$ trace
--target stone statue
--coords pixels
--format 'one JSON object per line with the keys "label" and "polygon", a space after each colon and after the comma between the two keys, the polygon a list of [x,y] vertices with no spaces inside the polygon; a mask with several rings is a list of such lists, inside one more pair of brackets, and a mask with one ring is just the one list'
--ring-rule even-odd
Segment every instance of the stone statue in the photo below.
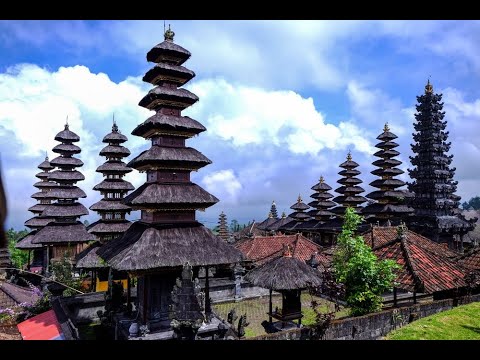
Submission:
{"label": "stone statue", "polygon": [[245,336],[245,326],[246,328],[249,324],[247,321],[247,317],[246,312],[244,315],[240,316],[240,318],[238,324],[238,335],[240,338]]}
{"label": "stone statue", "polygon": [[234,307],[233,309],[228,312],[227,317],[227,322],[233,325],[236,320],[239,317],[236,315],[236,311]]}

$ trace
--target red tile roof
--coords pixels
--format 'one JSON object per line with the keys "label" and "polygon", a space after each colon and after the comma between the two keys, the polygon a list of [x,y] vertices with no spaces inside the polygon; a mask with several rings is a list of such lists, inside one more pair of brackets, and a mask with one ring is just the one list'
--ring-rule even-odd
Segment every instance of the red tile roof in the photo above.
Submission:
{"label": "red tile roof", "polygon": [[465,254],[459,258],[459,263],[465,267],[470,270],[476,270],[480,271],[480,248],[478,247]]}
{"label": "red tile roof", "polygon": [[50,310],[40,314],[22,322],[17,325],[18,328],[22,336],[23,340],[64,340],[63,334],[61,328],[54,311]]}
{"label": "red tile roof", "polygon": [[325,265],[329,263],[329,259],[322,254],[321,255],[322,248],[317,244],[300,234],[294,235],[257,236],[237,242],[234,246],[242,252],[248,260],[252,260],[256,266],[261,265],[275,258],[282,256],[283,252],[284,246],[290,245],[292,249],[292,256],[306,262],[310,259],[312,254],[317,253],[315,257],[320,263],[321,265]]}
{"label": "red tile roof", "polygon": [[410,230],[406,230],[403,237],[398,236],[397,227],[374,227],[363,235],[367,244],[371,246],[373,240],[373,249],[376,255],[382,259],[391,259],[396,261],[401,267],[397,277],[398,287],[410,291],[415,290],[419,292],[432,293],[466,286],[464,279],[467,270],[454,259],[459,256],[441,244],[436,243]]}

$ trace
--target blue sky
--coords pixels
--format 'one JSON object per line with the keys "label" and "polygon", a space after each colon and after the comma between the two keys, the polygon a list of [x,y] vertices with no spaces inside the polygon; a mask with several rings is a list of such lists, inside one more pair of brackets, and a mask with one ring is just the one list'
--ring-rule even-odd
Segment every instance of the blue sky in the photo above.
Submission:
{"label": "blue sky", "polygon": [[[374,146],[385,122],[389,122],[392,131],[398,135],[403,169],[408,168],[416,99],[423,91],[427,79],[430,75],[435,91],[443,93],[454,162],[459,195],[465,200],[478,194],[479,154],[480,78],[480,21],[170,21],[176,34],[175,42],[191,51],[192,57],[184,64],[198,75],[186,86],[200,97],[200,101],[183,113],[201,121],[209,130],[188,142],[214,162],[193,175],[194,181],[217,196],[222,201],[197,216],[209,226],[216,224],[220,211],[242,223],[254,219],[261,221],[266,217],[272,200],[276,201],[279,211],[289,212],[299,193],[309,203],[310,189],[322,174],[335,190],[340,165],[349,150],[358,163],[366,193],[371,191]],[[62,129],[67,115],[72,130],[79,134],[86,180],[77,184],[87,192],[87,198],[80,201],[88,207],[100,198],[91,188],[102,179],[94,169],[104,161],[98,154],[102,137],[110,131],[113,111],[121,130],[130,138],[127,144],[134,156],[147,147],[147,142],[129,133],[149,116],[149,112],[136,104],[152,86],[142,82],[141,77],[153,65],[146,62],[146,52],[163,39],[163,21],[132,21],[0,21],[0,152],[9,209],[7,225],[19,229],[31,215],[26,209],[36,202],[29,196],[35,192],[37,166],[43,159],[46,150],[53,159],[54,135]],[[143,183],[144,176],[135,171],[127,177],[136,187]],[[96,214],[92,212],[83,219],[95,222]]]}

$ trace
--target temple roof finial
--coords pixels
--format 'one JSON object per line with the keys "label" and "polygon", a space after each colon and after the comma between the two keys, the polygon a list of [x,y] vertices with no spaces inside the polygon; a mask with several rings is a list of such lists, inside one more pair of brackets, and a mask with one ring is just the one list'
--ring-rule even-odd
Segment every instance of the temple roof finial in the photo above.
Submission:
{"label": "temple roof finial", "polygon": [[430,75],[427,81],[427,85],[425,87],[425,94],[429,94],[433,93],[433,87],[431,83],[430,82]]}
{"label": "temple roof finial", "polygon": [[288,244],[284,247],[283,256],[286,257],[292,257],[292,255],[291,248],[289,244]]}
{"label": "temple roof finial", "polygon": [[284,211],[283,211],[281,216],[283,220],[284,219],[286,218],[286,215]]}
{"label": "temple roof finial", "polygon": [[349,149],[347,156],[347,161],[352,161],[351,151]]}
{"label": "temple roof finial", "polygon": [[118,127],[115,120],[114,113],[113,114],[113,119],[112,132],[118,132]]}
{"label": "temple roof finial", "polygon": [[321,175],[319,180],[320,184],[323,184],[325,180],[324,179],[323,175]]}
{"label": "temple roof finial", "polygon": [[169,27],[168,30],[165,31],[164,36],[165,41],[173,41],[173,40],[175,33],[171,30],[170,25],[169,23]]}
{"label": "temple roof finial", "polygon": [[48,155],[48,151],[45,151],[45,161],[48,161],[49,160]]}
{"label": "temple roof finial", "polygon": [[297,203],[303,202],[302,201],[302,199],[300,194],[299,194],[297,199]]}
{"label": "temple roof finial", "polygon": [[271,211],[270,211],[268,215],[268,218],[273,218],[273,215]]}
{"label": "temple roof finial", "polygon": [[385,132],[389,132],[390,130],[390,129],[387,121],[384,126],[383,132],[384,131]]}
{"label": "temple roof finial", "polygon": [[67,114],[65,126],[65,130],[69,130],[68,117],[68,116]]}

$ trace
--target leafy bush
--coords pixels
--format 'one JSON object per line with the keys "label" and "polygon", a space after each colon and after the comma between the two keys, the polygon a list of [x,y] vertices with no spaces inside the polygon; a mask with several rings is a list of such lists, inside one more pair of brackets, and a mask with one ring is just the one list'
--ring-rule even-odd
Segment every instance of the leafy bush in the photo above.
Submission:
{"label": "leafy bush", "polygon": [[337,240],[338,247],[334,254],[333,263],[333,268],[336,281],[345,285],[345,297],[348,305],[353,316],[358,316],[377,311],[381,308],[382,303],[382,299],[381,295],[385,292],[392,289],[395,277],[394,270],[399,267],[393,260],[379,260],[372,251],[370,247],[364,242],[363,237],[354,235],[363,218],[356,214],[352,208],[346,209],[342,231]]}
{"label": "leafy bush", "polygon": [[27,230],[16,231],[12,228],[6,232],[8,243],[8,248],[13,266],[17,268],[23,268],[27,264],[28,258],[28,251],[24,250],[17,249],[15,246],[20,239],[28,234]]}

